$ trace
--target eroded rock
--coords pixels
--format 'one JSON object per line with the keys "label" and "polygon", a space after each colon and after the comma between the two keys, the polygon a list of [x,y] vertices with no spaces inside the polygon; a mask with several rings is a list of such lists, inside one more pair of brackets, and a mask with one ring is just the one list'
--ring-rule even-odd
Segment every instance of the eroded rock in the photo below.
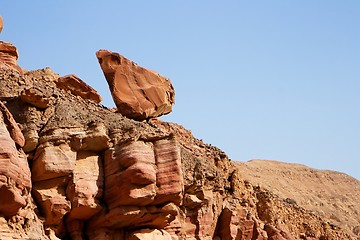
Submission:
{"label": "eroded rock", "polygon": [[9,217],[15,215],[20,208],[26,206],[26,198],[31,188],[30,171],[25,154],[17,149],[15,142],[20,138],[23,145],[23,137],[12,117],[4,105],[0,102],[1,111],[0,112],[0,214]]}
{"label": "eroded rock", "polygon": [[146,69],[129,60],[117,53],[105,50],[99,50],[96,54],[109,86],[113,98],[119,112],[123,115],[132,119],[141,120],[170,113],[172,110],[172,106],[174,103],[174,90],[170,80],[151,70]]}
{"label": "eroded rock", "polygon": [[77,153],[77,158],[74,169],[72,178],[66,190],[66,194],[71,202],[71,210],[69,218],[71,220],[73,219],[86,220],[90,218],[97,213],[102,209],[100,202],[103,192],[104,181],[103,176],[103,169],[101,157],[93,152],[81,151]]}
{"label": "eroded rock", "polygon": [[87,99],[96,102],[94,103],[99,103],[102,101],[102,97],[99,95],[97,91],[83,81],[78,77],[72,74],[71,74],[59,78],[56,82],[56,84],[59,88],[64,89],[69,91],[73,94],[82,97],[83,99]]}
{"label": "eroded rock", "polygon": [[18,52],[16,47],[10,43],[6,42],[0,41],[0,67],[4,68],[8,68],[13,69],[21,73],[23,72],[21,68],[18,66],[17,62],[18,56]]}
{"label": "eroded rock", "polygon": [[3,26],[3,20],[1,16],[0,17],[0,34],[2,32]]}

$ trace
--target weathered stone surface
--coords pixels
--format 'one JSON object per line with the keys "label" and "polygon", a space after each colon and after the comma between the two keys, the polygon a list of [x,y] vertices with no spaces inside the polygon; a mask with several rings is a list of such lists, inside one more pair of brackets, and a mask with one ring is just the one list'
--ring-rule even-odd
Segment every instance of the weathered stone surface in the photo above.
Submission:
{"label": "weathered stone surface", "polygon": [[126,240],[172,240],[171,235],[167,232],[165,230],[151,229],[140,229],[142,230],[138,230],[131,233],[126,237]]}
{"label": "weathered stone surface", "polygon": [[293,240],[293,238],[287,232],[283,231],[280,230],[269,224],[266,224],[264,228],[264,229],[267,233],[268,237],[268,240]]}
{"label": "weathered stone surface", "polygon": [[50,145],[48,146],[43,145],[38,147],[36,151],[32,167],[32,179],[34,182],[39,181],[55,178],[62,176],[66,176],[72,173],[75,167],[76,156],[76,152],[72,151],[69,145],[65,144],[61,144],[57,146]]}
{"label": "weathered stone surface", "polygon": [[102,101],[102,97],[99,95],[97,91],[83,81],[78,77],[72,74],[71,74],[59,78],[56,82],[57,87],[61,88],[62,89],[68,90],[73,94],[82,97],[83,99],[87,99],[96,102],[94,103],[99,103]]}
{"label": "weathered stone surface", "polygon": [[102,151],[108,149],[110,144],[110,139],[107,134],[107,130],[104,124],[100,122],[94,122],[87,126],[87,130],[80,129],[73,131],[67,132],[70,134],[66,138],[70,137],[70,146],[77,151]]}
{"label": "weathered stone surface", "polygon": [[6,42],[0,41],[0,67],[8,68],[13,69],[19,72],[20,73],[22,73],[22,69],[18,66],[17,61],[18,57],[18,53],[17,48],[10,43]]}
{"label": "weathered stone surface", "polygon": [[69,218],[70,220],[75,219],[86,220],[88,219],[100,211],[101,211],[102,207],[100,203],[101,198],[102,198],[104,182],[103,175],[103,168],[101,158],[100,156],[93,152],[81,151],[77,153],[77,158],[74,169],[72,178],[66,190],[66,194],[71,203],[71,210]]}
{"label": "weathered stone surface", "polygon": [[[0,214],[9,217],[15,215],[20,208],[26,206],[26,196],[29,192],[31,187],[30,172],[29,166],[28,166],[25,154],[21,151],[17,150],[15,143],[10,134],[8,128],[10,122],[8,112],[3,115],[4,111],[0,111]],[[1,102],[0,101],[0,106],[4,107]]]}
{"label": "weathered stone surface", "polygon": [[47,108],[49,105],[51,100],[50,98],[43,95],[38,89],[34,88],[31,88],[23,90],[20,96],[21,100],[27,103],[38,108],[43,109]]}
{"label": "weathered stone surface", "polygon": [[168,202],[173,202],[179,205],[181,201],[184,188],[183,177],[181,166],[181,161],[180,150],[177,141],[173,138],[167,139],[159,140],[154,142],[154,148],[156,163],[157,170],[156,175],[156,196],[153,204],[156,204]]}
{"label": "weathered stone surface", "polygon": [[0,114],[2,114],[2,120],[3,122],[6,126],[8,133],[9,131],[10,136],[14,141],[17,144],[21,147],[23,147],[25,143],[25,139],[19,127],[14,119],[12,115],[4,104],[0,101]]}
{"label": "weathered stone surface", "polygon": [[156,206],[152,205],[144,206],[120,206],[112,209],[107,213],[103,212],[103,213],[96,216],[89,221],[88,226],[89,230],[90,230],[96,227],[105,228],[115,229],[119,229],[123,228],[132,229],[146,226],[154,228],[162,229],[169,225],[169,223],[173,221],[178,213],[173,204],[170,203],[163,206]]}
{"label": "weathered stone surface", "polygon": [[0,17],[0,34],[2,32],[3,26],[3,20],[1,16]]}
{"label": "weathered stone surface", "polygon": [[142,206],[150,204],[155,197],[156,191],[156,170],[154,152],[151,144],[139,141],[135,141],[124,144],[116,145],[113,149],[108,151],[105,156],[105,185],[107,186],[105,194],[105,198],[110,209],[124,205],[129,205]]}
{"label": "weathered stone surface", "polygon": [[96,54],[109,86],[113,98],[118,110],[121,114],[127,117],[139,120],[160,116],[171,112],[174,101],[174,90],[170,80],[151,70],[146,69],[129,60],[117,53],[105,50],[99,50]]}
{"label": "weathered stone surface", "polygon": [[236,205],[235,209],[231,209],[226,206],[223,210],[220,216],[218,223],[218,234],[222,239],[227,240],[236,240],[257,239],[255,240],[267,239],[267,233],[259,228],[255,218],[251,216],[251,215],[246,209]]}
{"label": "weathered stone surface", "polygon": [[49,180],[37,182],[33,184],[33,196],[37,204],[40,208],[44,218],[45,218],[45,225],[51,227],[58,235],[65,228],[63,220],[64,215],[69,212],[71,208],[71,204],[67,197],[65,193],[66,188],[69,179],[61,177],[59,178],[54,178]]}

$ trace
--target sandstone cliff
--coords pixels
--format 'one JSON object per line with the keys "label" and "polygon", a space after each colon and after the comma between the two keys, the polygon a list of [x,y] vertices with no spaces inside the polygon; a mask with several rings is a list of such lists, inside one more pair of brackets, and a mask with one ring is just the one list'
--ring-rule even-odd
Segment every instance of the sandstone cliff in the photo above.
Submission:
{"label": "sandstone cliff", "polygon": [[[31,71],[22,70],[17,64],[17,53],[15,47],[16,57],[8,58],[10,52],[4,51],[0,66],[0,239],[144,239],[219,239],[357,239],[356,218],[348,220],[346,211],[341,212],[344,216],[333,222],[329,215],[313,211],[297,204],[286,195],[275,195],[267,185],[263,187],[251,179],[244,178],[245,169],[231,162],[224,152],[193,137],[191,132],[176,124],[164,122],[154,117],[169,112],[174,99],[172,86],[164,79],[158,80],[167,84],[152,88],[146,76],[153,76],[154,72],[141,67],[142,74],[137,76],[145,83],[136,85],[134,79],[128,82],[137,92],[140,86],[150,86],[149,91],[130,103],[139,106],[139,111],[145,110],[144,114],[135,115],[147,121],[136,121],[123,116],[119,110],[109,109],[99,104],[101,98],[94,89],[74,75],[61,77],[48,68]],[[149,94],[158,100],[142,101]],[[356,209],[355,198],[347,197]],[[121,73],[121,81],[127,79],[125,73]],[[356,228],[339,228],[348,224]],[[142,108],[142,102],[151,108]],[[164,108],[160,103],[168,101]],[[6,47],[10,44],[1,42]]]}

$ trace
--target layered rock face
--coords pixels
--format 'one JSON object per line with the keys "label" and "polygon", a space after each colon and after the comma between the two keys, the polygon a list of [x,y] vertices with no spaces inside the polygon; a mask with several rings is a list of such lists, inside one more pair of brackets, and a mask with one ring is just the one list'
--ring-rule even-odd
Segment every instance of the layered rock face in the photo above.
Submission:
{"label": "layered rock face", "polygon": [[3,20],[1,16],[0,17],[0,34],[2,32],[3,26]]}
{"label": "layered rock face", "polygon": [[26,206],[26,199],[31,188],[30,171],[25,155],[23,151],[18,151],[17,146],[21,148],[24,144],[24,138],[19,128],[4,104],[0,101],[0,197],[0,213],[7,217],[15,215],[20,208]]}
{"label": "layered rock face", "polygon": [[5,67],[13,69],[21,73],[22,71],[22,69],[18,66],[17,62],[18,56],[17,48],[10,43],[0,41],[0,65],[3,69]]}
{"label": "layered rock face", "polygon": [[[119,107],[118,113],[99,104],[100,99],[95,90],[73,75],[61,77],[48,69],[20,72],[13,68],[0,66],[0,239],[63,239],[156,240],[208,240],[315,239],[352,239],[355,235],[338,228],[331,220],[315,214],[244,179],[241,170],[230,161],[224,152],[193,137],[191,132],[176,124],[163,122],[153,116],[166,113],[173,102],[172,88],[170,83],[156,85],[147,84],[156,74],[150,73],[118,55],[100,51],[100,63],[106,67],[120,70],[104,73],[121,76],[128,87],[138,82],[128,97],[136,96],[140,98],[131,102],[139,107],[129,116],[141,119],[152,117],[147,121],[135,121],[122,115]],[[157,96],[160,101],[150,100],[150,96]],[[142,98],[146,98],[148,103],[141,104]],[[163,96],[170,93],[167,99]]]}
{"label": "layered rock face", "polygon": [[153,71],[141,67],[117,53],[105,50],[99,50],[96,54],[110,88],[111,93],[119,112],[123,115],[130,118],[138,120],[148,119],[147,118],[160,116],[171,112],[175,94],[172,84],[168,79]]}

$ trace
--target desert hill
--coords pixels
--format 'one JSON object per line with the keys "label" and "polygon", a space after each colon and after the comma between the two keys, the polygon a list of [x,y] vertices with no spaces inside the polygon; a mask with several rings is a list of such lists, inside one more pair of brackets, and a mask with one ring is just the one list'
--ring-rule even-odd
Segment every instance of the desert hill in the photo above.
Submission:
{"label": "desert hill", "polygon": [[285,199],[313,212],[317,215],[342,228],[349,232],[359,236],[360,232],[360,183],[357,179],[340,172],[325,170],[317,170],[304,165],[287,163],[268,160],[253,160],[246,162],[241,162],[237,163],[243,178],[253,184],[269,190],[281,198]]}

